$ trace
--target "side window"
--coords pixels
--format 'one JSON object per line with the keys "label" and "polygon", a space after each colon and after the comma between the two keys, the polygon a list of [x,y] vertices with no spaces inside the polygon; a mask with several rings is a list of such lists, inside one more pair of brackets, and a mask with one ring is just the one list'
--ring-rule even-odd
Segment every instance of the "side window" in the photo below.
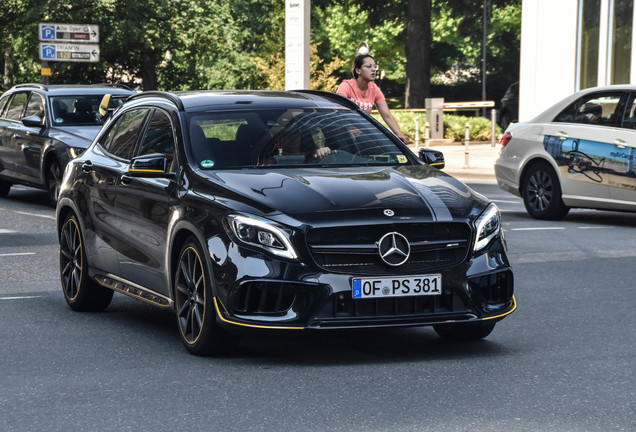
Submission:
{"label": "side window", "polygon": [[636,94],[634,91],[630,96],[629,100],[626,106],[625,113],[622,124],[622,128],[636,129]]}
{"label": "side window", "polygon": [[4,112],[10,98],[10,96],[7,96],[0,98],[0,118],[4,118],[5,117]]}
{"label": "side window", "polygon": [[615,126],[620,115],[621,100],[624,94],[617,91],[613,93],[599,93],[589,94],[576,101],[560,113],[555,120],[557,122],[572,122],[582,124],[609,126]]}
{"label": "side window", "polygon": [[170,166],[174,156],[175,144],[173,130],[169,116],[163,111],[157,109],[152,116],[142,140],[138,154],[139,156],[157,153],[166,155],[168,162],[168,166]]}
{"label": "side window", "polygon": [[36,115],[42,119],[44,116],[44,100],[41,95],[35,93],[31,93],[31,96],[27,105],[26,110],[24,114],[24,117]]}
{"label": "side window", "polygon": [[20,120],[23,109],[27,99],[28,93],[24,92],[20,92],[15,94],[9,103],[6,115],[6,118],[13,120]]}
{"label": "side window", "polygon": [[145,119],[148,113],[149,109],[134,109],[124,113],[118,120],[116,124],[108,133],[106,139],[102,145],[112,155],[125,159],[130,159],[133,153],[140,134],[145,123]]}

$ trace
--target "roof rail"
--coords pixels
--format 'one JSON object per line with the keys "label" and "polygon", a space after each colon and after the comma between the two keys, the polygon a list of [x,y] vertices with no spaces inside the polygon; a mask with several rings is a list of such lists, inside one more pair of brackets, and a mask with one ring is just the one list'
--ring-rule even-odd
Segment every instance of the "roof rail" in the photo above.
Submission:
{"label": "roof rail", "polygon": [[44,86],[46,85],[35,83],[26,83],[22,84],[18,84],[13,86],[12,88],[21,88],[34,87],[39,89],[48,91],[48,87]]}
{"label": "roof rail", "polygon": [[145,91],[140,93],[134,94],[128,97],[127,101],[151,97],[157,97],[166,99],[172,102],[177,106],[180,111],[183,111],[185,108],[181,99],[174,94],[169,92],[162,91],[158,91]]}
{"label": "roof rail", "polygon": [[91,84],[91,86],[103,86],[108,87],[119,88],[132,91],[134,90],[128,86],[128,85],[120,83],[102,83],[100,84]]}
{"label": "roof rail", "polygon": [[303,89],[299,90],[292,90],[292,92],[308,94],[314,95],[321,96],[332,101],[344,106],[358,110],[361,110],[359,106],[354,102],[350,99],[342,95],[335,93],[325,91],[315,90],[308,90]]}

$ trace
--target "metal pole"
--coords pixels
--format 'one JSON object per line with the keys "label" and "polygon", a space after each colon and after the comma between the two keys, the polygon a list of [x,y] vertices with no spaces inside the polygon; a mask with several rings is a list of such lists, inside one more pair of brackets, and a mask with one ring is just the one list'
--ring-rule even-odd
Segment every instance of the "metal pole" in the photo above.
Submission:
{"label": "metal pole", "polygon": [[469,123],[465,123],[465,144],[464,142],[465,149],[465,163],[463,168],[465,169],[470,168],[469,159],[469,143],[470,131],[470,127]]}
{"label": "metal pole", "polygon": [[416,116],[415,119],[415,144],[418,148],[420,143],[419,134],[419,116]]}
{"label": "metal pole", "polygon": [[[482,49],[482,101],[486,101],[486,59],[487,29],[487,25],[490,15],[490,0],[484,0],[483,9],[483,20]],[[482,116],[485,117],[486,109],[482,107]]]}
{"label": "metal pole", "polygon": [[496,142],[495,138],[496,128],[496,109],[491,109],[491,146],[495,148],[495,142]]}
{"label": "metal pole", "polygon": [[425,127],[425,146],[428,147],[430,146],[430,123],[428,122],[426,122]]}

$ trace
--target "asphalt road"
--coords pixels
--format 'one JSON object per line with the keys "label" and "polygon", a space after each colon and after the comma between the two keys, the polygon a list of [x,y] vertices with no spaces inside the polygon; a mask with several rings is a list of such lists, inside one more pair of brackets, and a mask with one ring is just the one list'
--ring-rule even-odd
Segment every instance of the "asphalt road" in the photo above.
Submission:
{"label": "asphalt road", "polygon": [[576,210],[561,222],[535,221],[526,215],[520,200],[490,184],[473,184],[474,188],[497,202],[503,212],[504,225],[514,270],[518,310],[501,322],[487,340],[470,343],[444,343],[428,328],[300,334],[261,333],[246,337],[232,357],[200,358],[187,354],[180,342],[172,314],[118,294],[105,314],[74,313],[66,306],[59,287],[53,209],[38,203],[45,201],[43,193],[16,186],[7,199],[0,199],[0,431],[162,431],[166,430],[290,431],[636,431],[635,328],[634,270],[636,219],[633,214]]}

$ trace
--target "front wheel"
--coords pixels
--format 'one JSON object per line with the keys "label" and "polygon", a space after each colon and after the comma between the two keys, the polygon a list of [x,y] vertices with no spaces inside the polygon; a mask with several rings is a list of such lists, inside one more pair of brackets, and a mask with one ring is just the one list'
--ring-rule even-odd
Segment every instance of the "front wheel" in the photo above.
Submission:
{"label": "front wheel", "polygon": [[238,339],[221,329],[216,322],[216,316],[210,273],[203,259],[203,252],[195,238],[191,237],[185,242],[180,251],[174,277],[174,296],[177,322],[181,339],[185,346],[192,354],[199,355],[224,354],[236,345]]}
{"label": "front wheel", "polygon": [[79,225],[75,216],[71,215],[65,221],[60,234],[60,272],[62,288],[66,302],[75,311],[100,311],[106,308],[110,303],[113,295],[113,291],[97,284],[88,277],[88,266]]}
{"label": "front wheel", "polygon": [[489,335],[493,330],[496,323],[492,321],[481,321],[483,322],[469,323],[455,323],[436,325],[434,327],[435,332],[441,337],[445,339],[459,341],[471,341],[483,339]]}
{"label": "front wheel", "polygon": [[62,172],[58,162],[55,160],[49,163],[46,174],[46,185],[48,197],[49,204],[55,208],[58,199],[59,191],[62,179]]}
{"label": "front wheel", "polygon": [[533,217],[537,219],[558,220],[566,216],[570,209],[563,202],[561,195],[561,187],[557,176],[553,169],[546,163],[542,162],[533,165],[524,177],[521,190],[526,210]]}

